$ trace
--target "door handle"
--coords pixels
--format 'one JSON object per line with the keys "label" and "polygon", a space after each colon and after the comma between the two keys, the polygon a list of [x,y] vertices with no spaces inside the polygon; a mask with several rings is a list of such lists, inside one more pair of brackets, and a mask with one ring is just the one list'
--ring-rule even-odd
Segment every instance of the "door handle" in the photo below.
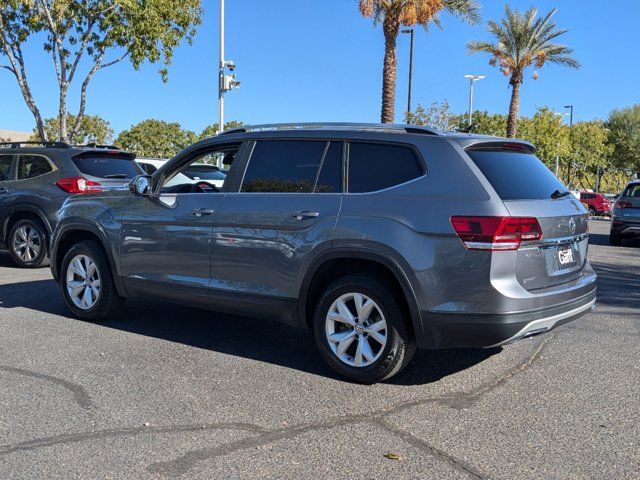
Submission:
{"label": "door handle", "polygon": [[319,216],[319,212],[307,211],[299,211],[291,214],[291,216],[299,220],[307,219],[316,218]]}
{"label": "door handle", "polygon": [[215,210],[206,208],[201,208],[197,209],[194,209],[191,213],[197,217],[201,217],[205,215],[211,215],[215,213]]}

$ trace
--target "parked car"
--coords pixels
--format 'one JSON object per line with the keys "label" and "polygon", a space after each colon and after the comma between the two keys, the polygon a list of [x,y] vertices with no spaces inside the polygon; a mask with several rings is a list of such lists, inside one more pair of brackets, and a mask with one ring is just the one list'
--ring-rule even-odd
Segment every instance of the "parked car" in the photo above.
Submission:
{"label": "parked car", "polygon": [[[192,165],[187,169],[177,175],[168,186],[172,184],[183,184],[191,180],[191,184],[198,184],[204,182],[220,190],[226,177],[226,172],[221,171],[218,167],[211,165],[199,163]],[[163,165],[168,161],[168,160],[140,158],[137,161],[141,168],[148,174],[152,174]]]}
{"label": "parked car", "polygon": [[7,248],[14,262],[21,267],[40,267],[46,265],[48,258],[48,241],[56,223],[58,211],[64,200],[71,195],[102,191],[109,188],[126,189],[130,179],[142,173],[133,160],[133,155],[119,150],[114,147],[90,145],[73,147],[59,142],[12,142],[0,144],[0,248]]}
{"label": "parked car", "polygon": [[[51,268],[70,310],[79,318],[97,322],[115,313],[126,297],[140,296],[264,318],[271,318],[312,331],[322,358],[341,375],[358,382],[371,383],[396,375],[411,361],[415,348],[496,347],[549,330],[583,315],[595,305],[596,276],[587,260],[588,216],[579,202],[534,155],[534,147],[524,141],[466,134],[443,133],[425,127],[338,124],[247,126],[202,141],[186,149],[150,175],[139,176],[131,182],[131,191],[70,198],[63,206],[53,240]],[[207,188],[167,186],[181,173],[211,154],[223,155],[230,169],[220,192]]]}
{"label": "parked car", "polygon": [[584,191],[580,193],[580,201],[586,205],[587,205],[590,215],[594,216],[603,215],[608,215],[611,211],[611,205],[610,201],[606,198],[604,194],[599,193],[589,192]]}
{"label": "parked car", "polygon": [[611,215],[610,244],[617,246],[621,244],[623,238],[638,236],[640,235],[640,179],[629,183],[616,202]]}

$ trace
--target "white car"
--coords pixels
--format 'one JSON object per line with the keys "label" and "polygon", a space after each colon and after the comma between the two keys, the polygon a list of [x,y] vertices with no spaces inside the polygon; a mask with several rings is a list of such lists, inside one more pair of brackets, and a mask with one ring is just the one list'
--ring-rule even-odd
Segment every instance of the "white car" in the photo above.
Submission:
{"label": "white car", "polygon": [[[175,185],[182,185],[187,183],[198,184],[203,182],[214,186],[219,189],[222,187],[226,178],[226,173],[222,171],[217,167],[212,165],[201,163],[196,163],[189,166],[189,168],[178,174],[164,185],[168,187]],[[168,161],[164,159],[138,158],[135,160],[147,174],[151,175]]]}

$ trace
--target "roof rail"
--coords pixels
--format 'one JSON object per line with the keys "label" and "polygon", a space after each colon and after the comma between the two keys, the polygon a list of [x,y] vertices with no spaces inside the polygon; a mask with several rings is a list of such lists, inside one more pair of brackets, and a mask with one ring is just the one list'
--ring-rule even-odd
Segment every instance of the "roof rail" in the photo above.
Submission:
{"label": "roof rail", "polygon": [[351,123],[329,122],[317,122],[315,123],[292,123],[270,124],[249,125],[234,129],[225,131],[218,135],[228,135],[238,133],[269,131],[296,130],[311,129],[334,130],[382,131],[401,133],[416,133],[434,135],[438,135],[442,132],[430,127],[424,126],[397,124],[367,123]]}
{"label": "roof rail", "polygon": [[28,146],[31,145],[41,145],[47,148],[63,148],[68,149],[72,147],[65,142],[53,141],[48,141],[44,142],[40,141],[17,141],[13,142],[9,142],[0,142],[0,147],[9,148],[20,148],[24,145]]}

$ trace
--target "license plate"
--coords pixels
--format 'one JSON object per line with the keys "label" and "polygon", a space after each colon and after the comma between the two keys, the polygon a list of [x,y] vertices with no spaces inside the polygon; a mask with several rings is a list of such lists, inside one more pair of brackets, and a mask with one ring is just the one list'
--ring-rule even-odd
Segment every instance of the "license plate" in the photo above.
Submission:
{"label": "license plate", "polygon": [[572,247],[568,247],[560,248],[558,251],[558,259],[560,268],[564,268],[569,267],[574,265],[575,263],[574,255]]}

